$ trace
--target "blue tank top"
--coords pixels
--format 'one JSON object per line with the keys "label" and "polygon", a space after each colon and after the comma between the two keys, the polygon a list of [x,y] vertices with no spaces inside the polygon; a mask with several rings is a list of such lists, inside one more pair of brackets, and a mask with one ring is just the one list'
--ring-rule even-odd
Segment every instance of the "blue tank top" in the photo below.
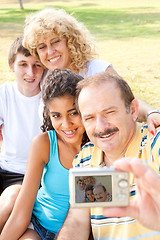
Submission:
{"label": "blue tank top", "polygon": [[58,148],[56,132],[53,130],[48,131],[50,141],[50,155],[48,164],[44,168],[44,169],[41,181],[41,187],[38,192],[33,210],[33,213],[36,217],[42,226],[48,230],[56,234],[63,224],[67,214],[69,206],[69,173],[68,169],[64,168],[61,164],[59,159]]}

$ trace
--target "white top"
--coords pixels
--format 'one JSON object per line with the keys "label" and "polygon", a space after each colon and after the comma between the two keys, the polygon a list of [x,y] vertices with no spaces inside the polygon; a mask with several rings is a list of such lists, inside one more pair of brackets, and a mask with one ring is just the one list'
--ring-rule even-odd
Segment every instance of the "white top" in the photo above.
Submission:
{"label": "white top", "polygon": [[108,62],[102,60],[96,59],[92,60],[87,63],[87,69],[89,69],[85,72],[80,71],[79,75],[80,75],[84,78],[91,76],[98,73],[103,72],[110,66],[112,67],[112,64]]}
{"label": "white top", "polygon": [[31,97],[27,97],[21,94],[17,88],[16,82],[11,82],[9,83],[5,83],[0,86],[0,125],[2,125],[3,142],[2,143],[0,157],[0,167],[5,170],[12,172],[20,173],[24,174],[25,172],[27,159],[31,141],[35,135],[41,133],[40,127],[42,124],[42,118],[39,113],[39,106],[41,98],[41,92],[35,96]]}
{"label": "white top", "polygon": [[[92,59],[94,60],[90,60],[87,64],[87,71],[80,71],[79,74],[80,75],[84,78],[91,76],[98,73],[105,72],[105,71],[109,66],[113,67],[111,63],[101,60],[97,59]],[[49,74],[51,74],[52,71],[50,70],[49,69],[44,78],[45,79],[47,78]]]}

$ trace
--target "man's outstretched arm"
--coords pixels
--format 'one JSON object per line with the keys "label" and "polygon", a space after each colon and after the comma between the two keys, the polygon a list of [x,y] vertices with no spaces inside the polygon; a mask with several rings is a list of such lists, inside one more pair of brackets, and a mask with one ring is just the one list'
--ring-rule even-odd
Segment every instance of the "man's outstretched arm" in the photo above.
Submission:
{"label": "man's outstretched arm", "polygon": [[88,209],[74,209],[70,207],[68,214],[65,221],[56,238],[56,240],[88,240],[90,232],[90,225],[91,227],[90,218],[90,213]]}
{"label": "man's outstretched arm", "polygon": [[160,231],[160,176],[154,172],[151,168],[143,163],[140,159],[132,158],[122,158],[124,159],[117,160],[114,165],[117,170],[127,171],[133,173],[135,177],[137,186],[136,194],[135,198],[130,201],[130,205],[127,207],[104,208],[103,212],[105,216],[109,217],[113,217],[117,216],[120,217],[125,216],[129,216],[135,218],[141,222],[144,226],[149,228],[153,230],[157,230]]}

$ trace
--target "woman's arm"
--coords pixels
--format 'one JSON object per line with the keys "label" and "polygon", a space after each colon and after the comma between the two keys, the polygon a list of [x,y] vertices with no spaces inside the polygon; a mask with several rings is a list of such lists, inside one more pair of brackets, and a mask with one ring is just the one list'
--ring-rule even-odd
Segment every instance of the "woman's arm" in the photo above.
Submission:
{"label": "woman's arm", "polygon": [[2,124],[0,127],[0,142],[3,141],[2,130]]}
{"label": "woman's arm", "polygon": [[35,137],[32,142],[30,149],[27,163],[27,167],[23,183],[12,212],[12,213],[2,231],[0,238],[2,240],[10,240],[8,239],[16,240],[25,232],[29,224],[33,208],[40,182],[44,166],[45,166],[46,163],[47,165],[46,158],[48,162],[49,156],[50,144],[49,140],[48,135],[46,132]]}

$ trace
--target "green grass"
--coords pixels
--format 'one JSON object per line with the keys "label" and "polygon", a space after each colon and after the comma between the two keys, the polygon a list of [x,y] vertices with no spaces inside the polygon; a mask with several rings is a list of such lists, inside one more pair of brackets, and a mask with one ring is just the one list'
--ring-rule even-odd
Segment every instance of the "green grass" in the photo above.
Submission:
{"label": "green grass", "polygon": [[9,49],[11,43],[16,36],[23,33],[23,29],[25,17],[32,12],[48,7],[64,8],[69,13],[73,13],[76,18],[80,21],[82,21],[95,37],[99,51],[101,59],[106,60],[112,63],[114,67],[128,82],[132,88],[136,96],[141,99],[152,105],[153,107],[160,108],[160,0],[119,0],[101,0],[97,1],[93,0],[68,0],[60,1],[56,0],[46,1],[35,0],[31,1],[27,0],[23,0],[24,10],[20,10],[19,7],[18,0],[4,0],[0,0],[0,73],[0,81],[1,83],[7,80],[14,80],[14,75],[9,70],[7,60],[8,49]]}

